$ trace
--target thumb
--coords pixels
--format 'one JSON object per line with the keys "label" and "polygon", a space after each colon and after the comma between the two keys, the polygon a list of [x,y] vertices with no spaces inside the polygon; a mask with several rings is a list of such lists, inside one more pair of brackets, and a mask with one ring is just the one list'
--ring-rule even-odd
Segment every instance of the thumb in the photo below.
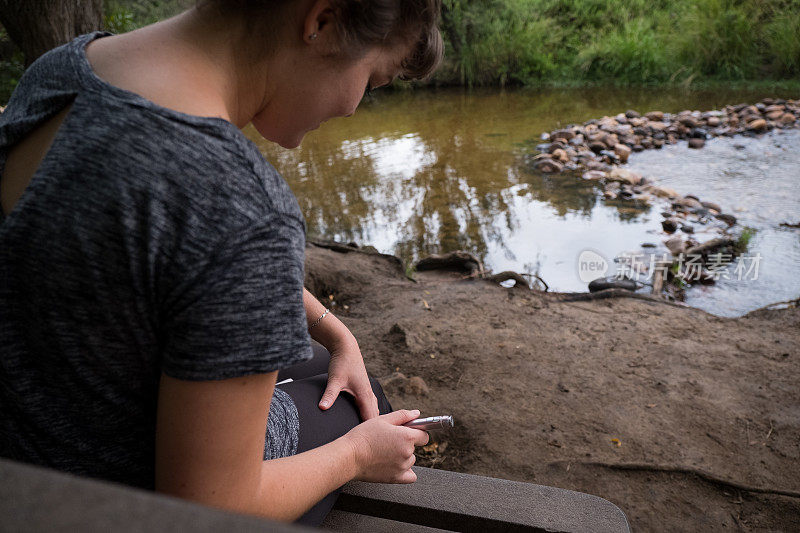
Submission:
{"label": "thumb", "polygon": [[394,411],[382,416],[386,419],[386,421],[394,425],[401,425],[406,423],[419,417],[420,411],[416,409],[412,410],[405,410],[403,409],[401,410]]}
{"label": "thumb", "polygon": [[342,387],[339,383],[335,381],[329,380],[325,391],[323,394],[319,403],[319,407],[323,409],[329,408],[334,402],[338,396],[341,391]]}

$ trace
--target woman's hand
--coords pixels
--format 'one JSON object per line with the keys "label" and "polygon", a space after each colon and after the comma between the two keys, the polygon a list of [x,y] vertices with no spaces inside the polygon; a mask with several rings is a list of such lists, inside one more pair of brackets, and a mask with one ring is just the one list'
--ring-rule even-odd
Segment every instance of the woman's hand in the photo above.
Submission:
{"label": "woman's hand", "polygon": [[358,473],[354,479],[363,481],[389,483],[413,483],[418,478],[411,468],[415,462],[414,447],[428,444],[429,436],[427,432],[417,429],[401,426],[419,416],[419,410],[399,410],[367,420],[353,428],[344,436],[352,446]]}
{"label": "woman's hand", "polygon": [[378,417],[379,413],[377,399],[372,389],[360,350],[355,339],[351,334],[349,339],[343,340],[328,348],[330,355],[327,386],[319,403],[319,407],[324,410],[329,408],[343,390],[353,395],[363,421]]}

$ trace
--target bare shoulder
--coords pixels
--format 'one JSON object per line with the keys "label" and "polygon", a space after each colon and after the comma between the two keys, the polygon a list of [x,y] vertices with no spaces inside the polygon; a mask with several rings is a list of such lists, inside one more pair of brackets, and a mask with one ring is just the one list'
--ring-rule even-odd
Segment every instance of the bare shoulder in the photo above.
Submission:
{"label": "bare shoulder", "polygon": [[85,47],[86,57],[95,75],[107,83],[138,95],[162,107],[190,115],[228,119],[227,113],[209,85],[206,67],[187,57],[177,42],[163,39],[146,32],[145,28],[128,33],[97,38]]}

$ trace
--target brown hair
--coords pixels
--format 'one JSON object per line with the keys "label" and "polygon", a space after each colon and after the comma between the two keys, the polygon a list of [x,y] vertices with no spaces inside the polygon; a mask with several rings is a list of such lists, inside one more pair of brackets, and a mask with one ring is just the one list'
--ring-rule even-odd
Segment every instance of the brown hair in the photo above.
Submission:
{"label": "brown hair", "polygon": [[[406,81],[426,79],[437,69],[443,58],[443,42],[438,26],[441,9],[441,0],[330,0],[335,13],[337,33],[339,37],[338,47],[329,54],[349,59],[357,59],[376,46],[390,48],[397,46],[408,46],[411,51],[401,64],[402,72],[399,78]],[[276,34],[290,14],[290,7],[295,7],[298,0],[197,0],[198,9],[212,4],[222,15],[231,16],[243,21],[246,35],[270,33]],[[264,43],[253,50],[257,57],[273,47],[276,43]]]}

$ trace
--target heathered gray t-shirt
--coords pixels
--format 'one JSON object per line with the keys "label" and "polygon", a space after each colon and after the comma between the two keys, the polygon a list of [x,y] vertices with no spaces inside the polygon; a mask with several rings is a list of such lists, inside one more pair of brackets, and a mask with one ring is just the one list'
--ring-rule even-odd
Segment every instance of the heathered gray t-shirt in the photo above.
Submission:
{"label": "heathered gray t-shirt", "polygon": [[[86,44],[111,33],[94,31],[44,54],[26,71],[0,119],[0,177],[9,148],[72,101],[72,105],[49,150],[20,200],[0,225],[0,456],[151,489],[154,484],[155,414],[160,373],[183,380],[217,380],[280,369],[309,359],[312,355],[302,298],[304,271],[305,223],[297,201],[285,181],[236,126],[222,119],[193,116],[170,110],[104,81],[93,73],[84,51]],[[276,388],[269,413],[264,459],[296,454],[298,425],[297,411],[288,394]]]}

